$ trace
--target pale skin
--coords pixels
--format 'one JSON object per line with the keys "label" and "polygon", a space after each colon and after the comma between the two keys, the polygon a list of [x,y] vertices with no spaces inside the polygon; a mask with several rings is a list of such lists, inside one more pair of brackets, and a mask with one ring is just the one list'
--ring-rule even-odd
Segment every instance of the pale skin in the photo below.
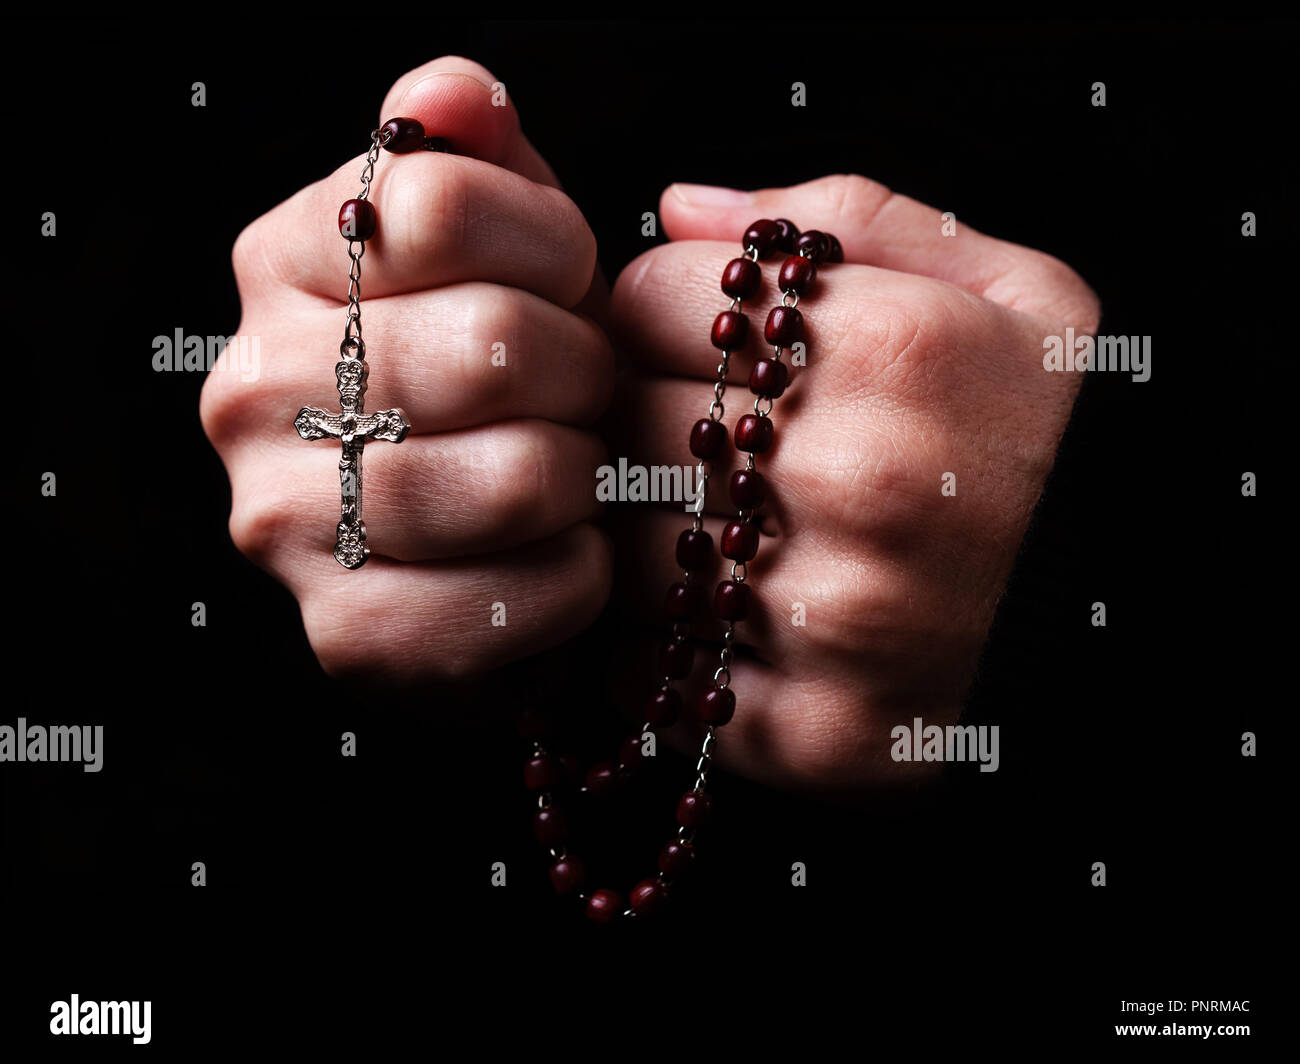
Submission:
{"label": "pale skin", "polygon": [[[838,236],[846,262],[824,266],[804,304],[808,359],[773,409],[777,443],[758,463],[772,487],[758,556],[748,569],[762,608],[739,628],[743,652],[731,670],[738,712],[721,733],[720,764],[771,785],[847,789],[900,779],[916,768],[890,761],[890,727],[918,716],[940,725],[955,720],[1063,431],[1082,375],[1043,370],[1043,337],[1096,331],[1099,300],[1069,267],[1045,254],[984,236],[957,220],[957,236],[942,236],[942,213],[859,176],[833,175],[790,188],[745,192],[673,184],[662,194],[658,219],[670,242],[645,253],[621,272],[605,305],[591,229],[524,136],[513,108],[491,106],[493,75],[468,59],[442,58],[404,76],[387,95],[380,116],[413,116],[472,158],[425,153],[380,159],[373,195],[381,225],[363,260],[363,320],[372,368],[367,410],[402,406],[413,426],[406,442],[366,447],[365,514],[373,556],[361,572],[346,572],[330,556],[339,498],[330,445],[297,440],[290,421],[301,404],[331,405],[333,355],[341,338],[348,260],[334,220],[340,203],[357,194],[360,157],[257,220],[238,239],[233,257],[244,311],[239,334],[261,336],[262,374],[252,383],[215,369],[202,392],[202,423],[231,474],[231,530],[236,547],[283,582],[299,601],[309,641],[327,673],[408,682],[470,677],[566,640],[596,619],[613,589],[638,616],[659,617],[665,587],[680,576],[671,547],[689,520],[679,508],[625,507],[611,538],[597,526],[596,468],[618,454],[637,464],[689,465],[689,426],[707,411],[717,354],[707,343],[712,318],[727,306],[718,278],[753,220],[782,217]],[[776,301],[778,257],[765,263],[747,348],[733,356],[726,423],[751,409],[747,372],[762,351],[761,324]],[[705,527],[719,542],[734,454],[716,465]],[[636,367],[615,390],[613,346],[596,318]],[[612,400],[614,435],[602,440],[592,426]],[[706,682],[702,648],[686,700]],[[508,624],[489,624],[494,601],[506,601]],[[492,364],[493,344],[505,343],[506,366]],[[689,725],[672,731],[693,746]]]}

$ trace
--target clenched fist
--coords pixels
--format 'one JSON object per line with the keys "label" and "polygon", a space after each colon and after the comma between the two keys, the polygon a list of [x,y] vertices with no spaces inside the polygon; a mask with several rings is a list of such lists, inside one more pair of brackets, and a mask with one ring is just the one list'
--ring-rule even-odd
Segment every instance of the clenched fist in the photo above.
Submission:
{"label": "clenched fist", "polygon": [[229,531],[239,549],[282,581],[298,599],[312,648],[330,674],[360,673],[398,683],[469,675],[563,640],[592,621],[608,597],[612,567],[606,535],[588,522],[599,513],[592,477],[605,458],[601,441],[586,428],[606,406],[613,384],[612,354],[605,335],[574,309],[592,287],[597,248],[587,223],[522,134],[513,107],[499,105],[492,75],[471,61],[444,57],[401,78],[388,93],[378,120],[408,116],[450,142],[454,154],[381,155],[371,196],[380,224],[362,259],[362,320],[370,370],[367,410],[403,407],[412,429],[402,445],[379,444],[366,449],[365,514],[373,557],[361,572],[346,571],[331,557],[339,505],[338,441],[304,443],[294,431],[293,416],[304,404],[338,409],[334,370],[344,329],[349,260],[337,223],[340,205],[358,194],[363,158],[359,156],[254,222],[237,240],[233,258],[243,309],[240,337],[258,337],[262,360],[254,381],[220,361],[203,387],[201,421],[229,471],[233,500]]}
{"label": "clenched fist", "polygon": [[[669,466],[694,464],[686,445],[692,424],[708,412],[718,357],[708,340],[712,319],[728,305],[718,280],[752,221],[780,217],[839,237],[846,262],[823,267],[801,308],[806,325],[807,360],[774,406],[775,444],[758,461],[769,487],[757,557],[747,566],[756,604],[738,628],[738,657],[730,672],[738,707],[717,748],[724,766],[759,780],[791,786],[853,787],[918,769],[890,761],[890,729],[897,723],[950,724],[956,719],[995,611],[1070,413],[1081,375],[1044,370],[1044,337],[1094,332],[1100,315],[1097,298],[1072,270],[1045,254],[984,236],[963,225],[946,237],[941,213],[860,177],[832,176],[793,188],[752,192],[674,184],[661,197],[661,221],[671,240],[626,267],[613,289],[611,312],[617,340],[636,356],[641,370],[618,400],[625,434],[615,449],[633,464]],[[627,567],[627,606],[639,616],[660,612],[666,587],[681,576],[671,546],[690,520],[676,510],[639,507],[623,516],[617,551],[639,562]],[[746,386],[755,359],[766,354],[760,333],[769,308],[779,303],[778,258],[764,265],[762,292],[745,307],[751,319],[748,346],[731,358],[725,422],[731,428],[754,401]],[[736,515],[725,486],[739,458],[731,446],[714,466],[705,527],[715,543],[711,580],[726,578],[716,548],[724,518]],[[717,654],[700,648],[691,684],[682,685],[688,707],[712,676]]]}

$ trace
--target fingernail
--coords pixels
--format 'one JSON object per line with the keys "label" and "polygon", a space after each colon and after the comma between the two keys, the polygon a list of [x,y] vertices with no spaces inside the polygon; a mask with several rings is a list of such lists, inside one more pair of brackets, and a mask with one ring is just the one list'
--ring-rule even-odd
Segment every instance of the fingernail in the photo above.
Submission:
{"label": "fingernail", "polygon": [[753,202],[754,194],[751,192],[716,186],[677,183],[671,186],[672,190],[677,197],[688,205],[705,207],[724,206],[743,206]]}
{"label": "fingernail", "polygon": [[486,89],[491,90],[492,86],[477,75],[464,71],[445,70],[431,72],[421,77],[407,88],[403,94],[398,106],[404,106],[407,100],[411,99],[417,91],[434,79],[451,76],[466,78],[472,80]]}

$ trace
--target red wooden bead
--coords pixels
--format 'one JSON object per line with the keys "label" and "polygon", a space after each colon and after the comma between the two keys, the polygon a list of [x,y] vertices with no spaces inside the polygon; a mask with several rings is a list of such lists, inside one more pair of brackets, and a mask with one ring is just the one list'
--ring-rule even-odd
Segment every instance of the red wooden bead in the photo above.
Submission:
{"label": "red wooden bead", "polygon": [[748,584],[734,581],[722,581],[715,590],[714,607],[716,615],[719,619],[737,621],[742,620],[747,616],[751,602],[752,593]]}
{"label": "red wooden bead", "polygon": [[609,792],[617,783],[617,769],[615,765],[606,762],[595,765],[586,774],[585,782],[588,792],[599,795]]}
{"label": "red wooden bead", "polygon": [[750,299],[757,293],[761,284],[761,271],[756,263],[747,258],[737,258],[730,261],[724,269],[721,285],[722,291],[733,298]]}
{"label": "red wooden bead", "polygon": [[735,710],[735,694],[728,688],[713,687],[703,692],[696,703],[696,714],[701,721],[717,726],[725,725],[733,718]]}
{"label": "red wooden bead", "polygon": [[778,283],[782,291],[793,292],[801,296],[808,294],[815,280],[816,268],[811,260],[798,256],[792,256],[785,261],[781,268]]}
{"label": "red wooden bead", "polygon": [[765,340],[770,344],[788,348],[804,338],[804,323],[802,314],[797,308],[778,305],[770,311],[764,327]]}
{"label": "red wooden bead", "polygon": [[377,213],[374,207],[368,200],[350,199],[341,206],[338,218],[340,233],[348,240],[366,241],[373,237],[377,229]]}
{"label": "red wooden bead", "polygon": [[618,892],[608,889],[601,889],[596,891],[589,897],[586,908],[586,915],[596,923],[610,923],[620,918],[625,910],[624,900]]}
{"label": "red wooden bead", "polygon": [[639,734],[630,736],[620,745],[619,764],[628,771],[635,771],[642,767],[647,756],[642,753],[643,740]]}
{"label": "red wooden bead", "polygon": [[662,874],[671,877],[678,877],[687,872],[693,865],[695,857],[695,851],[692,845],[675,841],[671,841],[661,849],[658,859],[658,866]]}
{"label": "red wooden bead", "polygon": [[679,718],[683,705],[682,697],[679,692],[672,688],[665,688],[652,695],[646,707],[646,722],[656,727],[671,727]]}
{"label": "red wooden bead", "polygon": [[712,556],[713,542],[710,534],[702,530],[687,529],[680,534],[676,547],[676,561],[685,570],[693,570],[700,569],[707,565]]}
{"label": "red wooden bead", "polygon": [[652,878],[641,881],[629,894],[629,907],[639,916],[649,916],[662,910],[667,900],[667,895],[661,883],[657,879]]}
{"label": "red wooden bead", "polygon": [[669,587],[665,601],[665,612],[672,618],[676,620],[684,620],[692,617],[699,612],[702,603],[700,586],[696,584],[686,584],[682,582],[676,582]]}
{"label": "red wooden bead", "polygon": [[759,258],[764,258],[774,250],[777,242],[782,237],[782,229],[775,221],[763,219],[752,224],[742,238],[742,246],[748,249],[752,247],[756,250]]}
{"label": "red wooden bead", "polygon": [[737,420],[734,434],[736,447],[740,450],[753,453],[763,453],[772,446],[774,431],[771,419],[754,414],[747,414]]}
{"label": "red wooden bead", "polygon": [[757,395],[774,399],[782,395],[788,383],[788,370],[784,362],[773,359],[763,359],[757,361],[750,372],[749,385],[750,391]]}
{"label": "red wooden bead", "polygon": [[728,310],[720,313],[715,319],[711,332],[711,343],[720,350],[735,351],[743,347],[747,338],[749,322],[747,316],[742,313]]}
{"label": "red wooden bead", "polygon": [[733,504],[740,510],[755,509],[762,505],[766,497],[766,488],[764,476],[756,471],[738,470],[732,473],[729,484],[729,491]]}
{"label": "red wooden bead", "polygon": [[681,679],[690,674],[694,655],[694,643],[688,638],[669,640],[662,648],[660,656],[660,668],[662,675],[675,679]]}
{"label": "red wooden bead", "polygon": [[695,457],[705,460],[716,459],[726,445],[727,437],[726,427],[720,422],[705,418],[696,422],[692,429],[690,437],[690,450]]}
{"label": "red wooden bead", "polygon": [[677,807],[677,821],[682,827],[695,828],[707,822],[711,813],[711,797],[706,793],[691,791],[682,796]]}
{"label": "red wooden bead", "polygon": [[585,868],[582,861],[578,858],[573,856],[566,856],[553,863],[549,871],[549,876],[554,889],[561,895],[567,895],[579,889],[585,878]]}
{"label": "red wooden bead", "polygon": [[795,243],[795,253],[806,255],[815,263],[819,264],[825,260],[831,249],[830,239],[826,234],[816,230],[809,230],[802,234]]}
{"label": "red wooden bead", "polygon": [[422,148],[425,140],[425,131],[423,125],[416,119],[399,117],[390,120],[383,125],[382,131],[391,134],[384,148],[394,154],[401,154],[413,152]]}
{"label": "red wooden bead", "polygon": [[534,815],[534,832],[539,842],[547,846],[554,846],[564,841],[567,836],[568,828],[567,823],[562,813],[558,809],[552,808],[538,809]]}
{"label": "red wooden bead", "polygon": [[842,246],[837,238],[832,234],[824,234],[829,242],[829,250],[825,261],[832,263],[840,263],[844,261],[844,255]]}
{"label": "red wooden bead", "polygon": [[791,255],[795,250],[795,244],[800,234],[796,226],[787,219],[775,219],[774,224],[780,228],[780,235],[775,244],[775,249]]}
{"label": "red wooden bead", "polygon": [[550,755],[540,754],[527,761],[524,767],[524,779],[526,788],[530,790],[540,790],[555,786],[559,782],[561,774],[561,767]]}
{"label": "red wooden bead", "polygon": [[757,528],[749,522],[729,522],[724,528],[722,535],[722,554],[735,561],[748,562],[756,555],[759,543],[759,534]]}

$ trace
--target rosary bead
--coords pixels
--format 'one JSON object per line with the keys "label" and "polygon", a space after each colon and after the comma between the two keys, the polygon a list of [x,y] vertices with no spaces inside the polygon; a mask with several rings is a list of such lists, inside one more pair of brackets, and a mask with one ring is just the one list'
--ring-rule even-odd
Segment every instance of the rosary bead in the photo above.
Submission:
{"label": "rosary bead", "polygon": [[765,480],[762,474],[752,470],[738,470],[732,473],[729,484],[729,492],[733,503],[739,510],[748,510],[755,509],[762,505],[766,497],[766,489]]}
{"label": "rosary bead", "polygon": [[657,879],[652,878],[641,881],[629,894],[629,906],[637,916],[649,916],[661,910],[667,901],[667,895],[661,883]]}
{"label": "rosary bead", "polygon": [[752,298],[758,291],[761,284],[761,271],[756,263],[747,258],[737,258],[730,261],[724,269],[721,285],[722,291],[729,296],[743,300]]}
{"label": "rosary bead", "polygon": [[735,710],[735,694],[728,688],[713,687],[705,691],[696,702],[696,715],[703,722],[717,726],[725,725],[733,718]]}
{"label": "rosary bead", "polygon": [[561,767],[550,755],[540,754],[528,760],[525,765],[524,770],[525,787],[530,790],[542,790],[555,786],[559,782],[561,774]]}
{"label": "rosary bead", "polygon": [[373,237],[377,229],[377,213],[374,207],[368,200],[350,199],[341,206],[338,219],[340,233],[348,240],[366,241]]}
{"label": "rosary bead", "polygon": [[829,243],[829,250],[825,261],[832,263],[842,263],[844,259],[842,246],[837,238],[832,234],[826,233],[825,235]]}
{"label": "rosary bead", "polygon": [[687,529],[680,533],[676,548],[676,560],[684,570],[695,570],[706,566],[711,558],[713,545],[712,538],[708,532],[701,530]]}
{"label": "rosary bead", "polygon": [[711,811],[711,798],[707,793],[691,791],[683,795],[679,802],[677,809],[677,820],[680,826],[688,828],[694,828],[702,825],[708,821]]}
{"label": "rosary bead", "polygon": [[639,734],[628,737],[620,746],[619,760],[621,767],[629,771],[635,771],[642,767],[646,756],[642,754],[643,740]]}
{"label": "rosary bead", "polygon": [[425,140],[425,131],[423,126],[418,120],[400,117],[389,120],[381,129],[391,135],[384,146],[391,154],[402,154],[413,152],[422,148]]}
{"label": "rosary bead", "polygon": [[804,325],[802,313],[796,308],[779,305],[771,309],[765,324],[764,335],[767,343],[782,347],[789,347],[804,338]]}
{"label": "rosary bead", "polygon": [[660,656],[660,668],[661,674],[673,679],[682,679],[690,673],[694,655],[694,645],[689,638],[672,639],[664,644]]}
{"label": "rosary bead", "polygon": [[683,875],[692,867],[695,857],[695,851],[692,845],[672,840],[661,849],[658,859],[658,866],[661,873],[666,876],[674,878]]}
{"label": "rosary bead", "polygon": [[675,620],[683,620],[691,618],[698,613],[701,605],[701,592],[699,584],[688,584],[681,582],[676,582],[669,587],[665,601],[665,612]]}
{"label": "rosary bead", "polygon": [[742,451],[753,453],[763,453],[772,446],[774,431],[771,419],[754,414],[747,414],[737,420],[734,434],[736,447]]}
{"label": "rosary bead", "polygon": [[831,249],[830,239],[826,234],[816,230],[808,230],[795,242],[795,254],[806,254],[814,263],[820,263],[825,260]]}
{"label": "rosary bead", "polygon": [[534,830],[536,837],[540,843],[546,846],[555,846],[564,841],[568,833],[567,823],[563,815],[558,809],[552,808],[538,809],[534,815]]}
{"label": "rosary bead", "polygon": [[578,858],[573,856],[566,856],[553,863],[549,871],[550,880],[557,893],[561,895],[568,895],[580,888],[585,878],[585,868],[582,861]]}
{"label": "rosary bead", "polygon": [[696,457],[705,461],[717,458],[725,446],[727,437],[726,427],[720,422],[704,418],[696,422],[692,429],[690,439],[690,451]]}
{"label": "rosary bead", "polygon": [[750,391],[759,396],[775,399],[782,395],[788,383],[788,370],[786,364],[776,359],[763,359],[756,362],[751,371],[749,385]]}
{"label": "rosary bead", "polygon": [[645,712],[646,722],[656,727],[669,728],[678,721],[683,705],[682,697],[679,692],[672,688],[666,688],[657,692],[649,699]]}
{"label": "rosary bead", "polygon": [[816,276],[816,268],[812,260],[797,255],[786,259],[780,270],[779,279],[779,286],[783,292],[793,292],[800,296],[807,295],[811,289]]}
{"label": "rosary bead", "polygon": [[594,892],[587,901],[586,915],[596,923],[609,923],[618,919],[623,913],[625,908],[623,898],[618,892],[608,889],[601,889]]}
{"label": "rosary bead", "polygon": [[724,581],[719,583],[715,591],[714,604],[716,617],[724,620],[739,621],[745,619],[750,608],[752,591],[747,583],[732,581]]}
{"label": "rosary bead", "polygon": [[780,230],[780,234],[775,243],[776,250],[792,255],[795,251],[795,244],[799,237],[799,231],[793,223],[786,219],[776,219],[774,223]]}
{"label": "rosary bead", "polygon": [[749,321],[743,313],[728,310],[720,313],[716,318],[711,331],[711,344],[720,350],[735,351],[743,348],[747,338]]}
{"label": "rosary bead", "polygon": [[753,247],[757,252],[759,259],[765,258],[776,248],[777,242],[782,236],[782,229],[775,221],[763,219],[752,224],[745,233],[741,245],[747,249]]}
{"label": "rosary bead", "polygon": [[588,792],[598,795],[607,793],[613,789],[617,782],[617,770],[615,765],[607,762],[603,762],[593,766],[586,775],[585,782]]}
{"label": "rosary bead", "polygon": [[736,521],[727,524],[723,529],[721,551],[724,556],[735,561],[748,562],[755,557],[759,543],[759,534],[757,529],[752,523]]}

